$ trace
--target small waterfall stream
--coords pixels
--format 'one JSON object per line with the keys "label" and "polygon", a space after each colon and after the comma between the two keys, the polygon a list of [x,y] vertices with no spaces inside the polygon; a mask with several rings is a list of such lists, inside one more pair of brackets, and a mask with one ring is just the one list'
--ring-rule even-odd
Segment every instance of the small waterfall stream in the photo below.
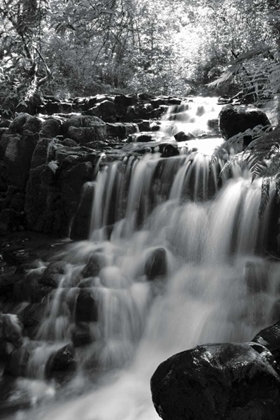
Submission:
{"label": "small waterfall stream", "polygon": [[[100,171],[94,183],[94,202],[89,240],[75,243],[57,259],[66,261],[67,269],[50,301],[46,317],[39,330],[37,340],[43,344],[35,351],[29,367],[33,377],[41,380],[47,360],[54,350],[67,344],[80,329],[86,330],[89,338],[88,344],[78,351],[78,371],[76,377],[62,390],[58,391],[58,400],[27,414],[20,413],[18,419],[89,420],[153,420],[158,418],[150,400],[149,379],[159,363],[174,353],[208,342],[247,341],[259,330],[275,321],[279,315],[280,288],[279,263],[265,259],[260,251],[265,240],[270,204],[260,219],[259,210],[262,182],[238,171],[229,178],[219,176],[223,163],[211,161],[211,150],[222,140],[212,136],[206,121],[217,116],[218,109],[213,100],[200,99],[200,103],[190,102],[179,109],[171,108],[164,119],[161,135],[167,136],[183,130],[196,137],[206,133],[208,138],[192,140],[181,146],[182,152],[178,157],[160,158],[158,154],[147,154],[141,159],[132,155],[121,161],[117,161]],[[91,377],[97,369],[97,377],[91,382]],[[270,201],[275,193],[272,185]]]}

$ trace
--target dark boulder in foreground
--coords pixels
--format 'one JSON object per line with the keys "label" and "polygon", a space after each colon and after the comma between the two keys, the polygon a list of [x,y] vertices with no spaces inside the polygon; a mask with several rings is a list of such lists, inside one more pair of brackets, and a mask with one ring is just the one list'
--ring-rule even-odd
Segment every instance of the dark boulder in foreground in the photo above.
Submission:
{"label": "dark boulder in foreground", "polygon": [[[242,106],[225,105],[222,109],[219,115],[219,126],[222,136],[227,140],[232,137],[249,129],[253,129],[257,126],[260,126],[266,129],[272,126],[266,114],[259,109]],[[249,144],[253,137],[248,136],[248,139],[244,139],[246,146]]]}
{"label": "dark boulder in foreground", "polygon": [[258,343],[266,347],[271,353],[272,354],[276,364],[275,368],[279,374],[280,370],[280,323],[278,320],[278,322],[262,330],[254,337],[252,341],[256,343]]}
{"label": "dark boulder in foreground", "polygon": [[261,346],[247,343],[242,344],[234,343],[226,343],[224,344],[216,344],[202,345],[195,348],[175,355],[164,362],[158,367],[151,380],[152,397],[156,410],[162,419],[169,420],[280,420],[280,378],[272,366],[273,360],[271,353]]}

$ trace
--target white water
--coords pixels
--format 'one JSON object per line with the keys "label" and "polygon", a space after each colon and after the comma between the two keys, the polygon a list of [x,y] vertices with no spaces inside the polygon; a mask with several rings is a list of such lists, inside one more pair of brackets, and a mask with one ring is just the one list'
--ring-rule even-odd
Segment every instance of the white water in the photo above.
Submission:
{"label": "white water", "polygon": [[[218,181],[218,174],[221,163],[212,164],[209,156],[195,153],[160,160],[157,155],[147,155],[141,161],[131,157],[125,162],[116,162],[99,174],[96,181],[90,240],[74,244],[63,257],[68,263],[68,270],[52,300],[49,313],[38,334],[39,340],[51,340],[63,346],[69,340],[76,321],[68,307],[75,308],[82,280],[78,277],[91,255],[96,254],[104,262],[100,273],[91,279],[87,289],[97,302],[98,320],[90,323],[91,332],[95,339],[79,356],[79,368],[77,376],[63,391],[58,391],[58,401],[27,414],[19,413],[18,418],[53,420],[153,420],[158,418],[152,404],[149,386],[150,377],[161,362],[173,354],[199,344],[210,342],[248,341],[261,329],[273,321],[273,311],[280,297],[279,263],[269,263],[255,252],[265,239],[266,221],[270,207],[260,220],[258,216],[261,188],[260,180],[252,182],[248,174]],[[146,262],[158,247],[166,258],[166,273],[152,281],[147,280]],[[195,125],[195,131],[203,127],[205,117],[200,103],[196,111],[193,103],[192,108],[179,117],[181,131],[184,123]],[[89,380],[89,368],[96,362],[103,372],[93,386]],[[40,364],[44,364],[39,350],[37,356]],[[109,236],[107,225],[112,226]],[[210,103],[212,113],[214,105]],[[50,352],[54,344],[50,343]]]}

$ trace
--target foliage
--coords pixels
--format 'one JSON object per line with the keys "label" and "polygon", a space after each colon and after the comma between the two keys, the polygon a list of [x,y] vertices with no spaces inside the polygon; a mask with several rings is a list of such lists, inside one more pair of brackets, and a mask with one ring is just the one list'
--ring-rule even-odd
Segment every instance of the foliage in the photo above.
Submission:
{"label": "foliage", "polygon": [[0,8],[0,99],[3,107],[11,110],[17,103],[42,92],[59,96],[89,95],[114,89],[130,92],[144,90],[157,94],[184,95],[191,89],[210,83],[211,88],[220,91],[232,81],[242,87],[244,92],[253,92],[258,100],[267,98],[278,92],[279,84],[280,6],[273,0],[156,0],[103,0],[2,0]]}

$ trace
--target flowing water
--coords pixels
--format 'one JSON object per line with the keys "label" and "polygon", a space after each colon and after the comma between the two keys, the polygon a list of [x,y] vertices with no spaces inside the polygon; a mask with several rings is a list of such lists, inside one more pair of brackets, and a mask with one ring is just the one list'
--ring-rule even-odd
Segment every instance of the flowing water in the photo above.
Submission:
{"label": "flowing water", "polygon": [[[18,412],[16,419],[87,420],[152,420],[158,418],[152,404],[149,386],[150,377],[159,364],[174,353],[208,342],[248,341],[261,329],[279,318],[280,285],[279,262],[265,259],[260,251],[266,241],[269,216],[275,192],[272,185],[267,209],[260,218],[261,182],[238,170],[229,177],[219,175],[224,162],[211,160],[211,152],[222,140],[213,136],[207,121],[217,116],[219,109],[214,99],[201,99],[171,108],[165,117],[162,126],[161,136],[171,141],[171,135],[184,131],[196,137],[206,133],[207,138],[194,139],[180,145],[181,155],[162,159],[157,153],[147,154],[140,159],[132,154],[100,171],[94,183],[94,202],[89,240],[73,244],[56,259],[67,261],[67,270],[50,301],[48,310],[37,337],[39,344],[29,363],[29,376],[35,378],[18,380],[19,390],[25,387],[33,396],[34,402],[47,396],[39,407],[28,413]],[[83,311],[83,303],[92,305],[90,320],[83,328],[87,328],[90,339],[87,345],[77,349],[78,369],[74,379],[62,387],[44,379],[44,369],[51,354],[68,343],[77,327],[77,313]],[[84,275],[89,258],[98,269],[90,275]]]}

